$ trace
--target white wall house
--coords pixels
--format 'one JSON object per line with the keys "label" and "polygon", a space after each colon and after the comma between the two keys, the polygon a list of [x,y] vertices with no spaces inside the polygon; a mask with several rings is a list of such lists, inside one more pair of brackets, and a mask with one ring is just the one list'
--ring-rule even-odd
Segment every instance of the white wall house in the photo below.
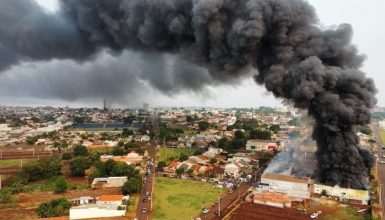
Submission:
{"label": "white wall house", "polygon": [[96,188],[100,187],[104,188],[113,187],[122,187],[127,180],[127,177],[123,176],[124,177],[116,177],[98,178],[94,178],[94,179],[91,185],[91,188]]}
{"label": "white wall house", "polygon": [[359,190],[347,188],[342,188],[338,186],[334,186],[334,187],[318,184],[314,184],[314,193],[317,194],[322,195],[322,191],[325,191],[328,196],[333,196],[337,197],[341,200],[353,200],[360,201],[362,205],[367,205],[370,198],[369,191],[367,190]]}
{"label": "white wall house", "polygon": [[246,144],[246,150],[251,151],[265,151],[277,149],[277,144],[271,141],[259,140],[248,140]]}

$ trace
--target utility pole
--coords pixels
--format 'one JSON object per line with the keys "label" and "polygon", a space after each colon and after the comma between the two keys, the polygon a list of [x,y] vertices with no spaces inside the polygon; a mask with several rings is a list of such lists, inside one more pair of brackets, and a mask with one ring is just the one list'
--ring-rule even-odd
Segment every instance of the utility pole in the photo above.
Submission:
{"label": "utility pole", "polygon": [[219,200],[218,205],[218,215],[219,217],[221,215],[221,211],[220,206],[221,198],[219,195],[219,199],[218,202]]}

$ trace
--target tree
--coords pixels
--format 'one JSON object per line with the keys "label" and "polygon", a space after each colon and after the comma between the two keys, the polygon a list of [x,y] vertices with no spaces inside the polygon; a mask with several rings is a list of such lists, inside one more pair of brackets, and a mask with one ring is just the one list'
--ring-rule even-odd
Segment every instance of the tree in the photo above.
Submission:
{"label": "tree", "polygon": [[122,193],[125,195],[133,193],[136,193],[141,189],[142,185],[142,181],[140,177],[141,176],[136,176],[129,178],[124,184],[122,188]]}
{"label": "tree", "polygon": [[26,138],[26,142],[28,145],[32,145],[35,144],[38,139],[38,137],[36,136],[30,136],[32,137],[28,137]]}
{"label": "tree", "polygon": [[276,132],[280,131],[280,126],[278,125],[271,125],[269,128],[269,130],[275,133],[278,133]]}
{"label": "tree", "polygon": [[251,130],[257,128],[259,124],[257,120],[255,119],[249,119],[251,120],[244,121],[243,124],[243,129],[246,130]]}
{"label": "tree", "polygon": [[298,126],[302,123],[301,122],[299,118],[295,118],[291,120],[287,123],[291,126]]}
{"label": "tree", "polygon": [[12,190],[8,188],[7,188],[0,190],[0,204],[8,203],[11,202],[12,198]]}
{"label": "tree", "polygon": [[116,162],[110,173],[110,176],[131,176],[135,174],[136,174],[136,172],[133,166],[127,165],[126,163],[120,162]]}
{"label": "tree", "polygon": [[249,139],[254,139],[267,140],[271,140],[271,132],[267,130],[256,129],[258,130],[254,130],[250,131],[249,135]]}
{"label": "tree", "polygon": [[60,160],[56,157],[46,157],[48,158],[43,158],[26,164],[22,169],[22,173],[24,173],[27,177],[28,181],[32,181],[37,180],[50,178],[54,176],[57,176],[61,174],[61,165]]}
{"label": "tree", "polygon": [[85,176],[85,170],[89,168],[91,164],[91,163],[88,158],[79,157],[72,160],[71,160],[69,165],[70,167],[71,176],[77,177],[81,177]]}
{"label": "tree", "polygon": [[38,216],[41,218],[56,217],[68,215],[69,209],[71,205],[71,203],[65,199],[63,198],[59,198],[57,199],[53,199],[48,202],[42,203],[39,206],[36,211]]}
{"label": "tree", "polygon": [[64,176],[59,176],[56,180],[55,184],[54,193],[63,193],[67,191],[68,187],[68,185],[66,179],[65,180]]}
{"label": "tree", "polygon": [[183,162],[184,161],[188,159],[188,155],[187,155],[183,153],[181,153],[179,159],[179,160]]}
{"label": "tree", "polygon": [[165,161],[159,161],[157,167],[160,171],[161,170],[165,167],[167,166]]}
{"label": "tree", "polygon": [[372,131],[369,127],[365,126],[358,126],[358,131],[364,134],[368,135],[372,134]]}
{"label": "tree", "polygon": [[218,147],[222,149],[226,149],[225,150],[227,149],[229,145],[229,141],[228,138],[224,137],[222,137],[218,142]]}
{"label": "tree", "polygon": [[185,169],[181,167],[182,168],[177,168],[175,171],[178,176],[182,175],[185,171]]}
{"label": "tree", "polygon": [[190,115],[186,117],[186,121],[190,123],[194,121],[192,120],[194,120],[192,116],[190,116]]}
{"label": "tree", "polygon": [[112,153],[111,151],[112,155],[117,156],[121,156],[126,154],[127,153],[125,149],[121,147],[117,146],[115,146],[114,148],[113,146]]}
{"label": "tree", "polygon": [[6,119],[2,117],[0,117],[0,123],[6,123]]}
{"label": "tree", "polygon": [[214,164],[217,163],[217,159],[213,157],[214,158],[211,158],[209,162],[210,164]]}
{"label": "tree", "polygon": [[210,125],[207,121],[200,121],[198,125],[199,125],[199,130],[204,131],[208,129]]}
{"label": "tree", "polygon": [[68,160],[72,159],[72,153],[68,152],[64,152],[66,153],[63,153],[62,158],[64,160]]}
{"label": "tree", "polygon": [[131,129],[125,128],[124,128],[122,132],[122,136],[125,137],[127,137],[134,134],[134,133]]}
{"label": "tree", "polygon": [[89,153],[87,148],[85,146],[81,145],[78,145],[74,147],[73,152],[74,156],[88,156]]}

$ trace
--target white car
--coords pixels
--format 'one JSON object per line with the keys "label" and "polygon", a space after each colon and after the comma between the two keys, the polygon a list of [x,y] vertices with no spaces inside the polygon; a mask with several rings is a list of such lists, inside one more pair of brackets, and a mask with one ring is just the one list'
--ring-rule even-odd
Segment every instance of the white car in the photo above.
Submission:
{"label": "white car", "polygon": [[204,208],[202,212],[203,214],[207,214],[209,211],[209,209],[205,208]]}
{"label": "white car", "polygon": [[322,212],[321,211],[317,211],[317,212],[311,214],[310,217],[313,219],[319,218],[318,217]]}

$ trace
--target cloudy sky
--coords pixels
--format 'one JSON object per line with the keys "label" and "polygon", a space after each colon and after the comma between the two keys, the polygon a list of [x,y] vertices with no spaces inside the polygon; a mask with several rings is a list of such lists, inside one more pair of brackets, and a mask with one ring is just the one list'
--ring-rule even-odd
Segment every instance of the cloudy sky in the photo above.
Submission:
{"label": "cloudy sky", "polygon": [[[148,81],[157,82],[156,75],[141,74],[142,70],[150,72],[155,70],[143,67],[148,60],[145,55],[126,52],[117,58],[106,51],[98,56],[94,61],[81,63],[65,60],[56,60],[45,62],[27,62],[13,67],[0,75],[0,105],[25,105],[86,106],[101,106],[103,97],[111,97],[114,106],[130,107],[139,106],[145,101],[153,106],[203,106],[226,107],[255,107],[264,105],[273,106],[280,105],[281,101],[266,92],[264,88],[254,83],[249,77],[242,81],[237,81],[231,86],[216,85],[211,83],[197,93],[195,89],[182,89],[177,86],[165,93],[160,93],[167,84],[184,84],[178,80],[161,83],[155,83],[156,88],[152,88],[148,85]],[[316,10],[322,25],[331,26],[343,23],[350,23],[354,31],[353,43],[357,46],[360,52],[365,54],[367,58],[362,69],[369,77],[373,78],[379,91],[377,95],[378,105],[385,106],[385,88],[382,84],[385,80],[385,76],[383,72],[383,66],[385,55],[385,31],[381,24],[385,19],[385,0],[373,0],[365,2],[361,0],[309,0]],[[57,0],[37,0],[39,4],[54,14],[58,9]],[[168,57],[166,63],[173,69],[177,58]],[[88,94],[89,89],[81,89],[86,87],[94,87],[97,92]],[[125,97],[115,98],[115,93],[126,93]],[[186,71],[192,70],[189,64],[185,64]],[[205,77],[206,72],[203,70],[198,73]],[[118,73],[128,70],[124,76]],[[92,72],[98,72],[99,74],[88,76]],[[82,93],[81,99],[77,94]],[[128,61],[122,63],[120,59]],[[66,73],[60,74],[65,69]],[[209,76],[206,81],[210,81]]]}

